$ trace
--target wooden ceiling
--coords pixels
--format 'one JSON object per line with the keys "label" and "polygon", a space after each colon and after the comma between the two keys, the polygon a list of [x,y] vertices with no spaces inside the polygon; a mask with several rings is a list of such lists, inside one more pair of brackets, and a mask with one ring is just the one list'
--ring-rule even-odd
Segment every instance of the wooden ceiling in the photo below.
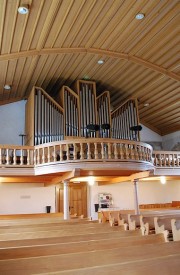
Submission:
{"label": "wooden ceiling", "polygon": [[[75,80],[86,78],[96,81],[98,94],[106,90],[110,91],[112,107],[116,107],[130,97],[138,97],[141,123],[163,135],[180,130],[180,101],[179,74],[180,70],[178,58],[178,44],[179,40],[178,31],[180,4],[179,0],[55,0],[0,0],[0,105],[25,99],[34,85],[41,87],[54,97],[62,85],[71,86]],[[23,4],[28,4],[30,9],[28,14],[22,15],[17,12],[18,7]],[[144,13],[146,17],[142,20],[134,19],[137,13]],[[11,91],[4,90],[5,83],[11,85]],[[102,58],[105,62],[102,66],[96,62]],[[148,107],[143,106],[148,103]]]}

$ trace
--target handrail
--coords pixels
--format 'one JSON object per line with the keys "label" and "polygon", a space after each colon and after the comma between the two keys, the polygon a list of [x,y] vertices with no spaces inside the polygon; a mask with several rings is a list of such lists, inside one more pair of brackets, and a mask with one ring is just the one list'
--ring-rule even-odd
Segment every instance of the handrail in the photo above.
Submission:
{"label": "handrail", "polygon": [[173,167],[180,167],[180,151],[153,151],[153,155],[154,165],[156,167]]}
{"label": "handrail", "polygon": [[0,166],[24,166],[28,167],[51,164],[54,163],[59,163],[63,164],[77,162],[125,162],[148,162],[152,164],[156,167],[163,167],[170,168],[168,167],[179,168],[180,166],[180,151],[153,151],[151,145],[141,142],[125,140],[102,138],[79,138],[77,139],[72,139],[53,142],[35,146],[2,145],[0,145]]}
{"label": "handrail", "polygon": [[35,146],[34,160],[34,164],[37,165],[46,163],[59,161],[61,162],[70,161],[68,162],[77,161],[143,161],[152,162],[152,147],[149,145],[144,143],[133,141],[112,139],[104,138],[106,139],[93,138],[89,139],[83,138],[85,139],[73,139],[64,141],[54,142],[46,144]]}

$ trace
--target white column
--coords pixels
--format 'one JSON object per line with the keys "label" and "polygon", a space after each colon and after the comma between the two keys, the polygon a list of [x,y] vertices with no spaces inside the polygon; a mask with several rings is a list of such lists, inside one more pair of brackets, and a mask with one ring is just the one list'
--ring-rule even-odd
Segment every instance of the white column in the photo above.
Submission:
{"label": "white column", "polygon": [[88,183],[87,184],[87,216],[90,220],[91,218],[91,189]]}
{"label": "white column", "polygon": [[63,183],[64,187],[64,220],[68,220],[70,218],[69,213],[69,194],[68,190],[69,191],[68,189],[69,183],[68,181],[64,181]]}
{"label": "white column", "polygon": [[134,181],[134,202],[135,210],[135,214],[140,214],[139,208],[138,195],[138,181],[136,178]]}

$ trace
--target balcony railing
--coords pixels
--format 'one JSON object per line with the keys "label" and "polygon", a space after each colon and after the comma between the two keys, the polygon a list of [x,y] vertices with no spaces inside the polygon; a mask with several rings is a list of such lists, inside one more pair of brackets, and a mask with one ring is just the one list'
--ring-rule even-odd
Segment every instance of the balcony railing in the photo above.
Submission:
{"label": "balcony railing", "polygon": [[76,139],[54,142],[36,146],[22,146],[4,145],[0,145],[0,166],[6,167],[11,166],[24,166],[28,167],[46,165],[54,163],[63,164],[73,162],[119,162],[123,161],[136,162],[148,162],[157,167],[180,167],[180,152],[164,151],[152,151],[152,147],[145,143],[133,141],[112,139],[101,139],[95,138],[93,139]]}
{"label": "balcony railing", "polygon": [[180,152],[178,151],[153,151],[153,158],[154,166],[159,167],[180,167]]}

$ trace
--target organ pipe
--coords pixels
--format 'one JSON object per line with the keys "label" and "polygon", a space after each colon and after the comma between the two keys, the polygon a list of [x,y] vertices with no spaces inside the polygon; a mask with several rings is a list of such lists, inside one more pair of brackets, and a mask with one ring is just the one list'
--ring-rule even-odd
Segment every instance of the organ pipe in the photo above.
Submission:
{"label": "organ pipe", "polygon": [[[58,92],[57,102],[53,99],[41,88],[34,87],[27,101],[27,107],[28,117],[32,117],[31,121],[27,121],[26,129],[28,140],[25,145],[35,145],[62,140],[67,137],[92,137],[109,138],[134,140],[139,140],[139,134],[133,132],[130,128],[139,124],[137,101],[136,99],[131,99],[127,101],[112,112],[110,110],[110,95],[108,91],[104,92],[97,97],[96,94],[96,89],[95,82],[90,81],[78,80],[76,86],[76,92],[66,86],[61,87],[63,88]],[[94,126],[99,126],[93,131],[87,126]]]}

